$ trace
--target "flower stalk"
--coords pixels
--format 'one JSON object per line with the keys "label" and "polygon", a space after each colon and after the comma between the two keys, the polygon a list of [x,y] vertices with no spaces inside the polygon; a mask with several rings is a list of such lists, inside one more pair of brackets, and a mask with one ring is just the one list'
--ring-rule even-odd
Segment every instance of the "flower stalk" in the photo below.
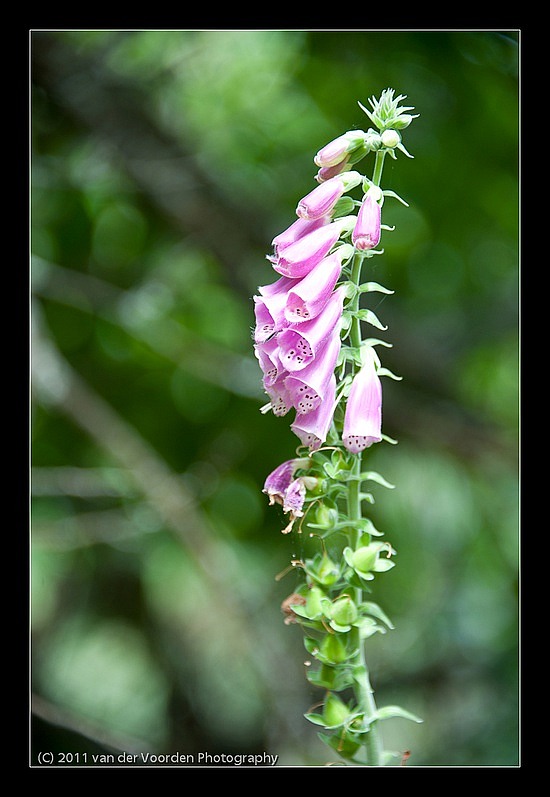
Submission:
{"label": "flower stalk", "polygon": [[[403,755],[385,750],[380,727],[382,720],[401,716],[419,722],[419,718],[397,706],[377,707],[366,658],[366,642],[374,633],[385,633],[394,627],[380,606],[369,598],[375,578],[393,568],[395,552],[365,513],[363,505],[375,502],[372,494],[363,490],[368,481],[393,489],[380,474],[364,468],[369,448],[385,440],[395,442],[382,434],[382,375],[395,376],[381,365],[375,346],[392,344],[365,335],[365,324],[386,329],[371,309],[361,307],[362,297],[370,292],[393,293],[377,283],[361,280],[371,258],[384,252],[377,249],[384,228],[381,219],[385,197],[401,198],[381,188],[385,158],[400,152],[410,158],[399,133],[415,118],[390,88],[369,100],[371,110],[358,103],[375,127],[346,133],[321,148],[315,156],[317,185],[296,205],[297,220],[273,240],[274,253],[268,256],[276,275],[273,286],[261,286],[255,300],[255,350],[270,403],[261,409],[282,417],[292,410],[296,411],[290,429],[299,439],[295,458],[277,467],[267,478],[263,490],[290,517],[282,532],[296,534],[302,554],[289,569],[297,574],[298,582],[282,606],[285,624],[302,626],[305,647],[310,657],[306,676],[311,684],[323,690],[322,709],[306,712],[306,719],[322,728],[318,736],[350,766],[384,766]],[[371,153],[375,154],[371,178],[358,171],[357,163]]]}

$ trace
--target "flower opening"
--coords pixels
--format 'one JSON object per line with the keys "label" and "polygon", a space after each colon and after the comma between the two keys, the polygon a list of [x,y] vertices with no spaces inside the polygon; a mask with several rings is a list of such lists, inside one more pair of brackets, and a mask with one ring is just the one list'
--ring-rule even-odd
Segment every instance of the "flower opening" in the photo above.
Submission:
{"label": "flower opening", "polygon": [[312,362],[327,340],[335,331],[340,322],[342,316],[345,288],[338,288],[331,296],[323,312],[310,321],[286,327],[278,336],[281,361],[285,369],[292,372],[303,369]]}
{"label": "flower opening", "polygon": [[352,453],[357,454],[374,443],[381,441],[382,387],[375,367],[374,354],[367,357],[365,363],[354,377],[347,403],[344,421],[343,435],[342,439],[345,447]]}

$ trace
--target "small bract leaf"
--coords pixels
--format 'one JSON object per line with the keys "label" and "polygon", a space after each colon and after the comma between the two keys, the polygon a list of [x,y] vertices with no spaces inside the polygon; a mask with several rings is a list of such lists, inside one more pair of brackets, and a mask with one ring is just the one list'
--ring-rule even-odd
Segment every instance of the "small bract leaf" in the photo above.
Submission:
{"label": "small bract leaf", "polygon": [[371,471],[361,473],[361,479],[374,481],[389,489],[394,489],[395,485],[391,484],[380,475],[377,472]]}
{"label": "small bract leaf", "polygon": [[312,713],[307,713],[303,715],[306,719],[315,724],[325,727],[325,721],[324,717],[320,714]]}
{"label": "small bract leaf", "polygon": [[396,705],[392,705],[380,708],[376,711],[375,718],[379,720],[394,718],[399,718],[408,719],[417,723],[421,723],[424,721],[414,714]]}
{"label": "small bract leaf", "polygon": [[359,287],[360,292],[380,292],[386,294],[393,294],[394,291],[388,289],[376,282],[367,282]]}
{"label": "small bract leaf", "polygon": [[365,321],[370,324],[381,330],[385,331],[388,327],[383,325],[374,312],[368,309],[363,309],[357,312],[357,316],[360,320]]}

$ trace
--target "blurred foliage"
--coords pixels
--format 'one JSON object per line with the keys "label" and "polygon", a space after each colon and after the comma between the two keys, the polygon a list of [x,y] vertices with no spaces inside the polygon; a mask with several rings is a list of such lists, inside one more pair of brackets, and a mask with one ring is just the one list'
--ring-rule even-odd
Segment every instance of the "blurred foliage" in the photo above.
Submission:
{"label": "blurred foliage", "polygon": [[377,583],[377,597],[397,629],[369,642],[368,658],[378,702],[399,704],[425,718],[419,727],[397,719],[385,724],[386,748],[412,751],[408,766],[516,766],[518,762],[518,31],[167,31],[33,31],[32,36],[32,616],[33,762],[38,751],[272,752],[287,766],[324,764],[329,754],[302,716],[319,698],[304,677],[301,631],[284,625],[279,603],[293,590],[293,574],[275,578],[302,549],[300,536],[281,537],[282,517],[260,493],[266,473],[293,454],[296,442],[285,420],[259,414],[264,400],[251,344],[252,294],[273,277],[266,256],[273,236],[289,225],[298,199],[314,186],[313,154],[336,134],[367,124],[357,104],[390,85],[421,113],[404,140],[414,159],[387,164],[383,183],[409,201],[410,209],[388,201],[385,221],[396,225],[373,275],[396,292],[372,308],[388,327],[384,364],[404,380],[384,382],[384,429],[400,445],[371,448],[369,463],[397,487],[375,491],[373,519],[398,551],[397,567]]}

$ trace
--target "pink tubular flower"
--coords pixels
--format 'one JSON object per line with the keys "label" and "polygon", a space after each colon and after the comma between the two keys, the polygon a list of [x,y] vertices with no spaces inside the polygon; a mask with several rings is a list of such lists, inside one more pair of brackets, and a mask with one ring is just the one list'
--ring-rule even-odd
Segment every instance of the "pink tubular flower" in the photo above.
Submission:
{"label": "pink tubular flower", "polygon": [[316,182],[322,183],[333,178],[342,173],[347,171],[352,168],[347,157],[346,159],[332,166],[321,167],[315,176]]}
{"label": "pink tubular flower", "polygon": [[373,354],[371,354],[354,378],[347,402],[344,421],[343,438],[344,446],[352,453],[357,454],[374,443],[381,441],[381,420],[382,392],[381,383],[376,371]]}
{"label": "pink tubular flower", "polygon": [[258,343],[254,347],[254,352],[259,362],[260,367],[264,375],[264,386],[271,387],[283,373],[283,369],[280,360],[277,341],[275,335],[268,340]]}
{"label": "pink tubular flower", "polygon": [[331,213],[340,197],[347,191],[358,185],[362,179],[361,175],[357,171],[341,173],[332,178],[322,182],[308,194],[300,200],[296,209],[297,215],[301,218],[310,220],[319,218]]}
{"label": "pink tubular flower", "polygon": [[291,278],[301,278],[305,276],[328,254],[343,232],[351,227],[351,224],[355,222],[355,216],[342,218],[318,228],[285,247],[279,252],[277,257],[267,257],[271,261],[275,270],[281,275]]}
{"label": "pink tubular flower", "polygon": [[329,167],[334,166],[342,162],[348,155],[351,152],[364,144],[365,138],[365,133],[359,129],[355,131],[348,131],[327,144],[318,151],[314,159],[314,163],[320,167]]}
{"label": "pink tubular flower", "polygon": [[322,259],[302,280],[294,283],[290,288],[287,295],[284,313],[286,320],[290,323],[299,323],[313,319],[323,310],[327,303],[341,273],[342,265],[342,251],[338,250]]}
{"label": "pink tubular flower", "polygon": [[256,325],[254,335],[254,339],[256,343],[264,342],[276,332],[288,325],[284,312],[288,290],[296,283],[292,280],[282,277],[273,284],[259,288],[260,296],[254,296]]}
{"label": "pink tubular flower", "polygon": [[315,451],[325,442],[332,423],[335,408],[336,378],[333,373],[331,378],[324,398],[317,408],[306,414],[297,414],[295,421],[291,425],[291,429],[299,438],[304,446],[309,447],[310,451]]}
{"label": "pink tubular flower", "polygon": [[333,335],[340,322],[342,315],[345,290],[343,286],[334,291],[323,311],[313,319],[297,325],[288,327],[278,334],[279,351],[283,367],[288,371],[293,372],[303,369],[313,361],[329,337]]}
{"label": "pink tubular flower", "polygon": [[298,372],[289,374],[285,380],[285,386],[289,391],[293,405],[299,415],[308,413],[317,409],[326,399],[333,376],[341,345],[340,335],[336,332],[326,343],[321,351],[311,364]]}
{"label": "pink tubular flower", "polygon": [[263,381],[264,390],[270,399],[270,407],[274,415],[278,417],[283,417],[289,412],[293,405],[290,393],[284,384],[288,373],[283,370],[273,381],[264,376]]}
{"label": "pink tubular flower", "polygon": [[344,193],[345,189],[343,181],[337,176],[322,183],[300,200],[296,209],[296,213],[300,218],[307,219],[316,219],[321,217],[332,211],[338,200]]}
{"label": "pink tubular flower", "polygon": [[262,297],[254,297],[254,310],[256,323],[254,333],[254,341],[258,344],[269,339],[276,332],[276,325],[275,320],[269,311]]}
{"label": "pink tubular flower", "polygon": [[285,499],[285,495],[294,478],[295,471],[301,468],[307,468],[311,462],[307,459],[293,459],[284,462],[272,471],[265,480],[263,492],[267,494],[270,500],[270,504],[277,503],[283,504]]}
{"label": "pink tubular flower", "polygon": [[278,503],[283,506],[283,511],[290,514],[290,522],[283,533],[288,533],[291,529],[295,519],[304,515],[302,510],[306,495],[306,488],[316,483],[316,479],[306,476],[295,478],[295,474],[298,469],[307,469],[311,463],[308,458],[298,458],[281,463],[265,480],[263,491],[268,495],[270,504]]}
{"label": "pink tubular flower", "polygon": [[372,249],[379,243],[381,235],[381,206],[371,194],[367,193],[358,212],[356,224],[352,234],[352,241],[356,248],[361,251]]}
{"label": "pink tubular flower", "polygon": [[332,220],[328,214],[327,216],[318,218],[312,220],[299,218],[285,230],[279,234],[273,239],[272,244],[276,255],[287,246],[295,242],[307,234],[329,223]]}

